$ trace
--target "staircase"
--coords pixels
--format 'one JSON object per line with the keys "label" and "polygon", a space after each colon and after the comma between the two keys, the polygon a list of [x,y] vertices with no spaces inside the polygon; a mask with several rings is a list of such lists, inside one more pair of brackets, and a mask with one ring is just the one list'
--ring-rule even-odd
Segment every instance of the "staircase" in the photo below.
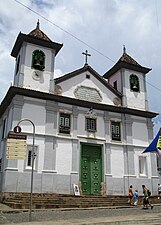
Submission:
{"label": "staircase", "polygon": [[[111,195],[105,196],[77,196],[61,194],[45,193],[44,194],[40,193],[33,193],[32,198],[32,208],[35,209],[43,209],[64,208],[80,208],[97,207],[101,207],[122,206],[127,207],[129,206],[128,201],[128,196],[115,196]],[[30,205],[30,193],[3,193],[2,198],[2,203],[6,204],[7,205],[14,209],[29,209]],[[157,196],[153,196],[152,198],[151,196],[151,201],[153,204],[156,203],[160,203],[160,200],[157,199]],[[141,200],[140,198],[140,202],[141,204]]]}
{"label": "staircase", "polygon": [[[55,194],[47,193],[43,194],[35,193],[32,196],[32,208],[35,209],[41,209],[62,208],[77,208],[98,207],[103,207],[121,205],[127,205],[128,197],[126,196],[108,196],[104,197],[100,196],[78,196],[59,194]],[[12,208],[17,209],[27,209],[29,208],[30,200],[30,194],[28,193],[4,193],[2,202]]]}

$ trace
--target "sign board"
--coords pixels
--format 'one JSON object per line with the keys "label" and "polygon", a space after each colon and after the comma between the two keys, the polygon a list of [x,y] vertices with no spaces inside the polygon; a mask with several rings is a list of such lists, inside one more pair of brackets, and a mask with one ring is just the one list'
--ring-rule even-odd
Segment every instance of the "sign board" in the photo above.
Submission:
{"label": "sign board", "polygon": [[8,139],[11,139],[9,138],[14,139],[20,139],[23,140],[21,139],[26,140],[27,139],[27,135],[21,134],[9,133],[8,135]]}
{"label": "sign board", "polygon": [[16,133],[20,133],[21,131],[21,127],[20,126],[16,126],[15,128],[14,126],[14,132]]}
{"label": "sign board", "polygon": [[76,196],[80,196],[79,186],[77,184],[73,184],[74,192],[75,197]]}
{"label": "sign board", "polygon": [[26,159],[26,142],[27,136],[22,134],[19,134],[9,133],[8,136],[6,148],[6,158],[9,159],[14,159],[18,160],[19,159],[24,159],[22,160]]}

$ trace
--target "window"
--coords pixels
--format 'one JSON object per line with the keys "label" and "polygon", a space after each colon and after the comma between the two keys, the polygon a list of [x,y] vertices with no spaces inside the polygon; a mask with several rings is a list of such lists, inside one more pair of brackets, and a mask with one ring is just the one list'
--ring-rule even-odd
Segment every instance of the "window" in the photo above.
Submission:
{"label": "window", "polygon": [[72,115],[65,113],[60,113],[59,128],[59,133],[70,134],[70,116]]}
{"label": "window", "polygon": [[16,66],[16,74],[17,74],[19,70],[20,60],[20,56],[18,56],[18,58]]}
{"label": "window", "polygon": [[[32,154],[33,146],[31,145],[27,145],[27,149],[26,164],[26,169],[32,169]],[[35,146],[34,153],[35,153],[34,168],[35,170],[36,168],[37,154],[38,153],[37,148],[37,146]]]}
{"label": "window", "polygon": [[86,130],[88,131],[95,132],[96,130],[96,118],[86,118]]}
{"label": "window", "polygon": [[112,140],[121,141],[121,135],[120,122],[116,122],[112,121],[111,124],[111,132]]}
{"label": "window", "polygon": [[146,157],[144,156],[139,156],[139,174],[145,176],[147,175],[147,170]]}
{"label": "window", "polygon": [[116,91],[117,89],[117,82],[116,80],[113,84],[113,86],[115,89]]}
{"label": "window", "polygon": [[30,166],[31,168],[32,164],[32,150],[28,150],[27,162],[27,166]]}
{"label": "window", "polygon": [[139,80],[139,79],[136,75],[132,74],[131,76],[130,74],[130,89],[134,92],[139,92],[140,91]]}
{"label": "window", "polygon": [[6,119],[3,120],[2,131],[2,139],[4,139],[6,131]]}
{"label": "window", "polygon": [[90,75],[88,74],[86,74],[86,78],[89,79],[90,79]]}
{"label": "window", "polygon": [[0,158],[0,173],[2,170],[2,158]]}
{"label": "window", "polygon": [[35,50],[32,55],[32,68],[39,70],[43,70],[45,67],[45,54],[40,50]]}
{"label": "window", "polygon": [[161,157],[157,157],[157,167],[158,171],[161,171]]}

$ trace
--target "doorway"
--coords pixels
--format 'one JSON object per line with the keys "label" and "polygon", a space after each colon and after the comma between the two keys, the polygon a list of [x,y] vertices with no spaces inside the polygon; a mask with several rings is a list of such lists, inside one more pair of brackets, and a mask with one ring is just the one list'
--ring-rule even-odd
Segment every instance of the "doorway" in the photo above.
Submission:
{"label": "doorway", "polygon": [[85,195],[100,195],[101,186],[102,178],[102,145],[97,145],[81,143],[81,175],[82,193]]}

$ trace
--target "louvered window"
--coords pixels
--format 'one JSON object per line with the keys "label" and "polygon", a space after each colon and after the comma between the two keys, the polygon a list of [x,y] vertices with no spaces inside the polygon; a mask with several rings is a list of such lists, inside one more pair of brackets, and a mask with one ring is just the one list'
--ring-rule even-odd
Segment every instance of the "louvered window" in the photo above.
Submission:
{"label": "louvered window", "polygon": [[[26,162],[26,169],[32,169],[32,156],[33,146],[31,145],[27,145],[27,149]],[[38,159],[38,148],[39,147],[35,146],[34,151],[35,155],[34,153],[35,160],[34,158],[34,169],[36,169],[37,159],[38,161],[37,157]]]}
{"label": "louvered window", "polygon": [[121,141],[121,135],[120,122],[113,122],[112,120],[111,125],[111,132],[112,140]]}
{"label": "louvered window", "polygon": [[86,130],[88,131],[95,132],[96,130],[96,118],[86,118]]}
{"label": "louvered window", "polygon": [[70,114],[62,113],[60,113],[59,129],[59,133],[70,134]]}

